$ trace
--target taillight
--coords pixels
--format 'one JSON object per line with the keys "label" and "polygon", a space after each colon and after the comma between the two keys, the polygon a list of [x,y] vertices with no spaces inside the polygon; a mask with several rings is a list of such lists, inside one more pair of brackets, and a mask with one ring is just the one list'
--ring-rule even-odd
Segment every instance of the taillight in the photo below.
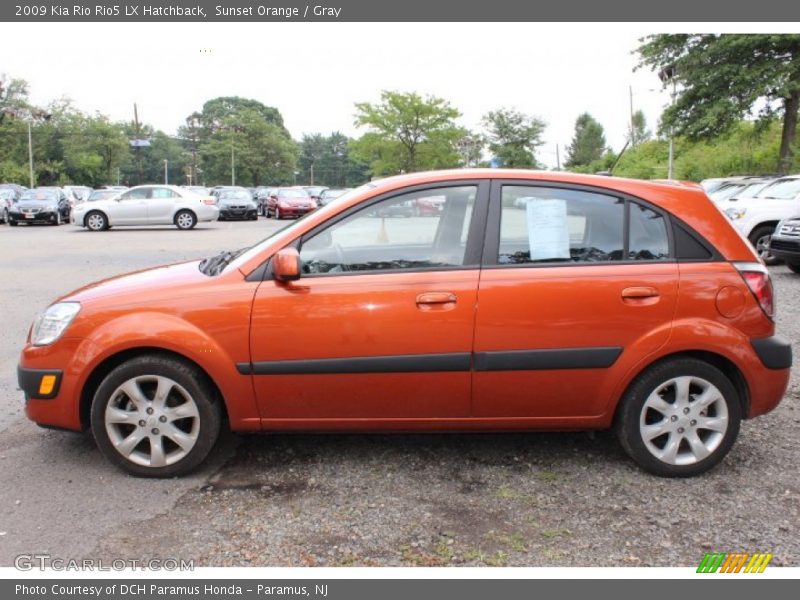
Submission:
{"label": "taillight", "polygon": [[759,263],[751,263],[735,263],[736,267],[765,314],[771,319],[775,316],[775,301],[774,292],[769,272],[765,266]]}

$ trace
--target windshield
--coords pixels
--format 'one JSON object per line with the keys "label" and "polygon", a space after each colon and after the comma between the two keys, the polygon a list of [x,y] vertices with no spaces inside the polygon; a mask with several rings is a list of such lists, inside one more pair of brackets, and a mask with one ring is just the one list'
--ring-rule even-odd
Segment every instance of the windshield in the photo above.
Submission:
{"label": "windshield", "polygon": [[99,191],[93,191],[89,196],[87,200],[89,202],[101,200],[109,199],[113,197],[119,193],[113,190],[101,190]]}
{"label": "windshield", "polygon": [[800,178],[792,178],[790,179],[781,179],[765,187],[757,196],[758,198],[775,199],[794,199],[800,192]]}
{"label": "windshield", "polygon": [[250,200],[252,197],[250,193],[245,191],[223,191],[220,195],[220,200]]}
{"label": "windshield", "polygon": [[304,190],[298,189],[290,189],[287,188],[279,190],[278,195],[279,196],[291,198],[304,198],[308,197],[308,193]]}
{"label": "windshield", "polygon": [[57,199],[57,194],[54,190],[39,189],[35,190],[29,190],[23,193],[22,197],[19,199],[22,201],[52,201]]}
{"label": "windshield", "polygon": [[[307,213],[294,221],[290,221],[287,225],[275,231],[248,249],[243,253],[230,263],[237,266],[252,259],[262,252],[265,244],[281,234],[291,238],[291,232],[302,226],[304,220],[313,215],[318,215],[320,211],[327,211],[331,205],[327,205],[317,211]],[[357,188],[353,189],[339,197],[340,202],[345,202],[350,198],[363,193],[376,187],[374,183],[367,183]]]}

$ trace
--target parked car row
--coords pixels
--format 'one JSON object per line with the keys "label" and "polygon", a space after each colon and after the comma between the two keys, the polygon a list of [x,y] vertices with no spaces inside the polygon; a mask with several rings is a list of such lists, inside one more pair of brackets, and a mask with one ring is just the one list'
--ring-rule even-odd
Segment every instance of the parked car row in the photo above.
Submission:
{"label": "parked car row", "polygon": [[[716,204],[728,217],[734,225],[751,243],[756,249],[760,258],[768,265],[778,264],[781,260],[780,256],[772,253],[770,241],[779,223],[785,220],[800,216],[800,175],[789,175],[766,181],[748,178],[742,188],[722,200],[718,200]],[[724,190],[723,186],[716,189],[719,191]]]}

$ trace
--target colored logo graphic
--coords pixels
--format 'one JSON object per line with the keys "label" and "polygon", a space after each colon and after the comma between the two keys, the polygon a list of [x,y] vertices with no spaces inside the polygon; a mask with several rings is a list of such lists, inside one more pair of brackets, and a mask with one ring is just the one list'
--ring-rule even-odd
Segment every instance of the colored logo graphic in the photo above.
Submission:
{"label": "colored logo graphic", "polygon": [[706,553],[703,559],[697,569],[696,573],[763,573],[769,563],[773,557],[773,553]]}

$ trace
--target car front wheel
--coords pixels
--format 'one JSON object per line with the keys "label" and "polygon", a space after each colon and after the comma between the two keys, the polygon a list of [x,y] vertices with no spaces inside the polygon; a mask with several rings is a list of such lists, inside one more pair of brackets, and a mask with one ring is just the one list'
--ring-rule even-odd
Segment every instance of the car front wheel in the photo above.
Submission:
{"label": "car front wheel", "polygon": [[786,264],[787,266],[792,272],[800,274],[800,263],[791,262],[787,262]]}
{"label": "car front wheel", "polygon": [[623,448],[642,468],[656,475],[668,477],[686,477],[700,474],[717,465],[730,450],[738,434],[742,413],[741,403],[736,389],[726,375],[710,364],[693,358],[667,360],[652,367],[637,378],[623,398],[617,416],[617,432]]}
{"label": "car front wheel", "polygon": [[150,355],[132,359],[115,368],[102,382],[95,393],[91,411],[92,432],[103,455],[112,463],[133,475],[148,477],[171,477],[185,474],[195,468],[205,459],[217,440],[221,425],[221,409],[204,374],[193,366],[168,356]]}

